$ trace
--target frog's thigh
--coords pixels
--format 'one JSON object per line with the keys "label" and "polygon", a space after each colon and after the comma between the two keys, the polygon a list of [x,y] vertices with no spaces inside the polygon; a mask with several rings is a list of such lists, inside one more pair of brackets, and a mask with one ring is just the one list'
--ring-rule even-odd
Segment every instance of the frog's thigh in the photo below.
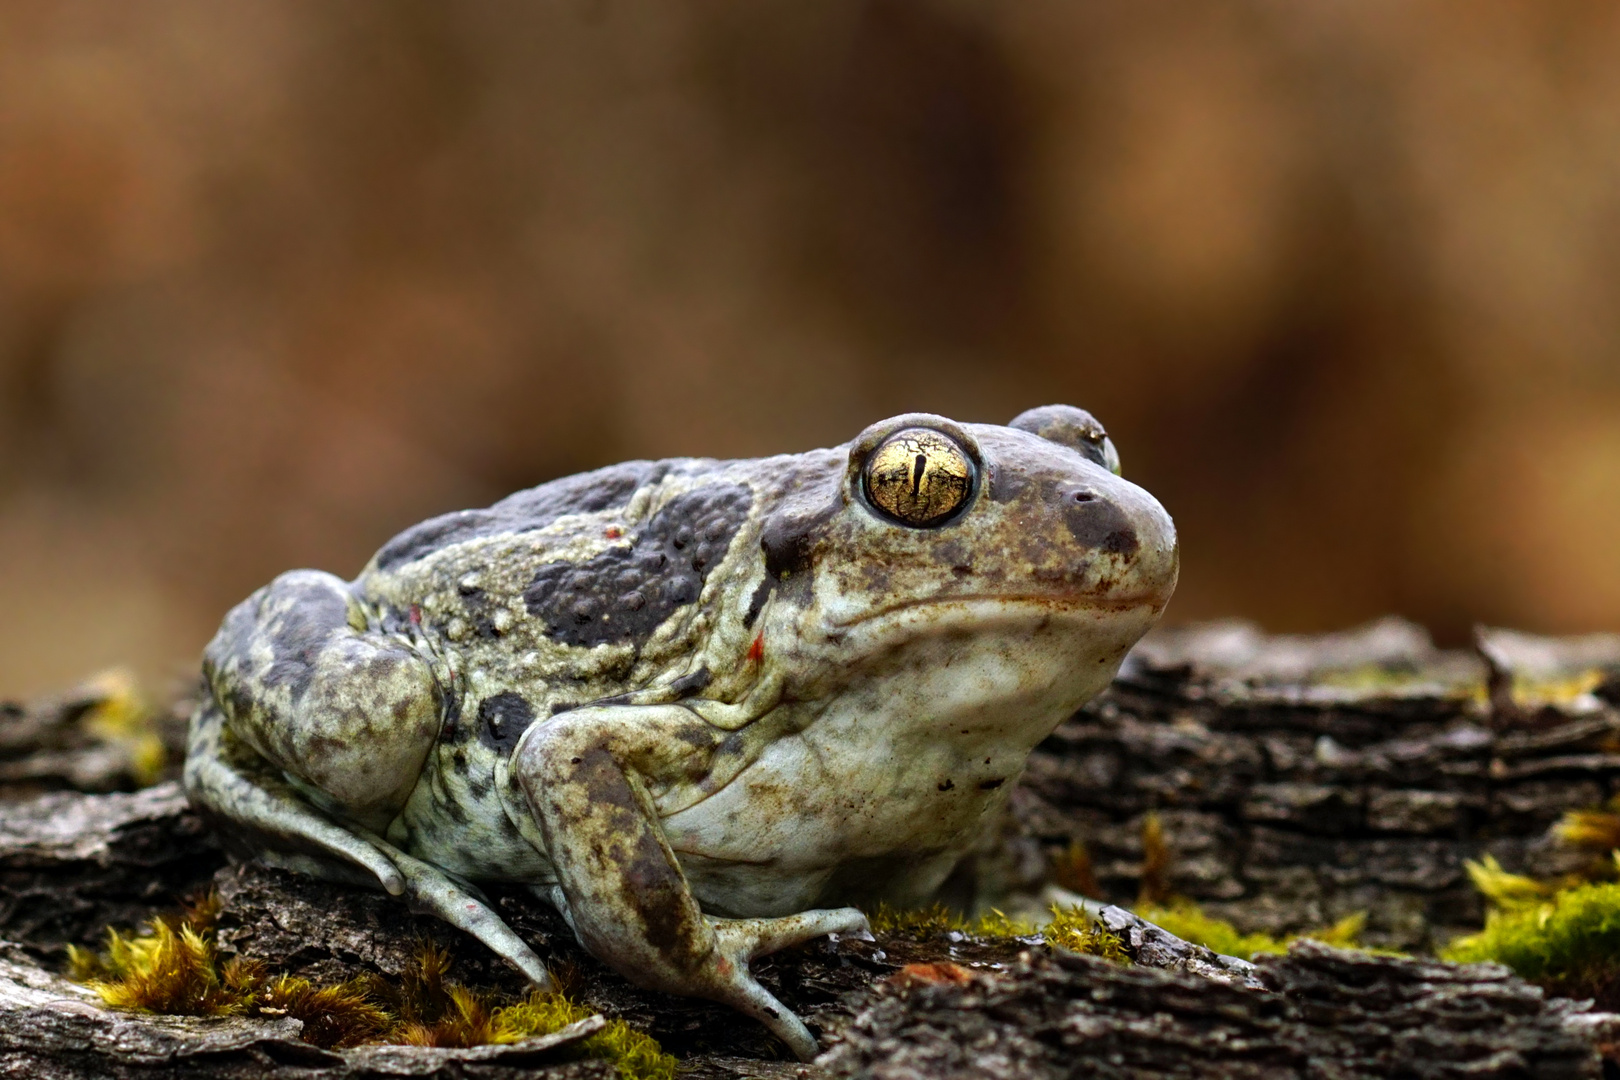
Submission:
{"label": "frog's thigh", "polygon": [[368,830],[342,828],[309,803],[272,765],[234,736],[217,704],[207,701],[193,714],[183,783],[191,800],[220,820],[227,831],[242,837],[264,862],[339,880],[354,880],[343,868],[355,864],[392,894],[405,896],[414,910],[432,914],[472,935],[511,964],[542,989],[553,989],[554,983],[539,957],[484,903],[437,868],[406,854]]}
{"label": "frog's thigh", "polygon": [[811,911],[776,919],[728,920],[706,916],[693,897],[637,767],[659,766],[671,773],[705,767],[707,746],[718,745],[721,737],[690,712],[678,706],[583,707],[529,728],[514,753],[512,768],[538,824],[558,877],[559,905],[586,949],[641,986],[721,1001],[761,1021],[803,1060],[813,1059],[818,1045],[806,1026],[754,978],[747,967],[751,959],[818,936],[867,930],[866,918],[854,909]]}
{"label": "frog's thigh", "polygon": [[410,647],[390,637],[367,630],[364,615],[345,581],[315,570],[285,573],[232,611],[205,653],[205,670],[231,730],[268,761],[325,793],[342,809],[379,829],[402,807],[438,734],[442,715],[442,695],[428,663]]}
{"label": "frog's thigh", "polygon": [[264,860],[326,877],[344,877],[325,866],[328,857],[360,867],[394,896],[405,892],[406,879],[382,851],[310,806],[273,766],[240,741],[226,726],[223,712],[215,702],[202,702],[191,719],[183,781],[189,800],[216,819],[228,835],[238,836],[252,853],[269,856]]}

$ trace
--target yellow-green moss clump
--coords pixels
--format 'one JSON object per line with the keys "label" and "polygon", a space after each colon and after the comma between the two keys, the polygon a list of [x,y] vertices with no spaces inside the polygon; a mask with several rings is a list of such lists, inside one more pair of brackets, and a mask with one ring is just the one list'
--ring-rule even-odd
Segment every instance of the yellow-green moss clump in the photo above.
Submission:
{"label": "yellow-green moss clump", "polygon": [[[623,1080],[673,1080],[677,1064],[674,1058],[664,1052],[654,1039],[633,1029],[621,1020],[610,1019],[601,1031],[578,1044],[580,1056],[586,1058],[603,1058],[615,1062]],[[495,1042],[513,1042],[552,1032],[593,1014],[562,995],[535,992],[522,1001],[496,1011],[493,1018]]]}
{"label": "yellow-green moss clump", "polygon": [[1211,917],[1189,901],[1178,901],[1163,905],[1139,905],[1136,914],[1172,934],[1194,944],[1205,946],[1220,954],[1248,960],[1261,953],[1284,954],[1291,942],[1306,938],[1343,948],[1358,948],[1358,940],[1365,923],[1365,913],[1353,913],[1332,926],[1279,939],[1263,933],[1242,934],[1229,922]]}
{"label": "yellow-green moss clump", "polygon": [[1030,936],[1038,932],[1034,924],[1011,918],[996,908],[975,919],[968,919],[941,903],[914,910],[899,910],[881,902],[869,915],[869,921],[874,933],[897,934],[922,938],[954,931],[973,937],[994,938]]}
{"label": "yellow-green moss clump", "polygon": [[[303,1022],[302,1038],[324,1048],[342,1048],[376,1042],[449,1047],[515,1042],[553,1033],[594,1013],[563,995],[535,993],[516,1003],[498,1005],[492,995],[448,980],[449,954],[426,941],[397,983],[373,975],[326,987],[283,974],[271,976],[261,964],[238,959],[220,963],[212,930],[220,905],[212,895],[181,914],[154,919],[144,935],[108,930],[107,946],[100,954],[69,946],[71,976],[93,988],[111,1006],[134,1010],[193,1016],[291,1016]],[[677,1064],[653,1039],[614,1019],[600,1032],[559,1052],[578,1059],[612,1060],[622,1080],[673,1080]]]}
{"label": "yellow-green moss clump", "polygon": [[142,692],[133,674],[128,669],[118,668],[98,674],[85,687],[101,699],[79,720],[84,729],[105,742],[122,747],[128,756],[130,774],[139,787],[149,786],[160,781],[169,762],[167,750],[158,731],[156,712]]}
{"label": "yellow-green moss clump", "polygon": [[1620,799],[1619,795],[1600,807],[1567,812],[1552,831],[1562,847],[1588,852],[1593,859],[1575,873],[1545,880],[1508,872],[1490,855],[1465,864],[1473,883],[1491,904],[1482,932],[1457,939],[1442,951],[1443,958],[1458,962],[1495,961],[1507,965],[1523,978],[1559,992],[1600,998],[1606,1008],[1620,1004],[1620,881]]}
{"label": "yellow-green moss clump", "polygon": [[1044,926],[1009,917],[997,908],[975,919],[967,919],[941,904],[918,910],[902,911],[881,903],[868,918],[875,933],[907,936],[919,939],[954,931],[973,938],[992,940],[1040,936],[1047,945],[1073,952],[1095,955],[1119,963],[1131,963],[1119,939],[1079,907],[1052,907],[1053,918]]}
{"label": "yellow-green moss clump", "polygon": [[1483,931],[1455,940],[1442,951],[1442,958],[1457,962],[1495,961],[1504,964],[1526,979],[1562,993],[1598,997],[1607,1008],[1620,1001],[1620,884],[1612,881],[1586,882],[1570,879],[1543,881],[1505,871],[1488,855],[1480,862],[1466,864],[1474,883],[1492,904]]}
{"label": "yellow-green moss clump", "polygon": [[1097,956],[1115,963],[1130,964],[1132,960],[1118,937],[1104,927],[1082,908],[1076,907],[1061,908],[1053,907],[1053,920],[1042,930],[1043,939],[1050,946],[1073,952]]}

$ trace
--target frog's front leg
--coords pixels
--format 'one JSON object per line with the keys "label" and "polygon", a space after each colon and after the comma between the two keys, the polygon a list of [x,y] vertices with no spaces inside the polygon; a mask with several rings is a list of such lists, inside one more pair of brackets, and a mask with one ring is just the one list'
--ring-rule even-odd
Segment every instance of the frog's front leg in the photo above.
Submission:
{"label": "frog's front leg", "polygon": [[760,1020],[804,1061],[814,1056],[818,1044],[803,1023],[752,977],[748,964],[755,958],[822,935],[867,931],[867,919],[855,908],[809,911],[783,918],[725,920],[703,914],[666,839],[647,787],[647,778],[700,779],[724,734],[680,706],[581,708],[530,728],[516,750],[511,769],[526,797],[556,871],[571,921],[584,947],[634,982],[651,989],[718,1000]]}

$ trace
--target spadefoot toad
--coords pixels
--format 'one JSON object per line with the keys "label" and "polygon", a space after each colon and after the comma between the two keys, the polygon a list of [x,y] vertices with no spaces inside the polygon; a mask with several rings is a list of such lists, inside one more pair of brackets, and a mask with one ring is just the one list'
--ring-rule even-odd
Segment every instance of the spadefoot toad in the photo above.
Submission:
{"label": "spadefoot toad", "polygon": [[1172,520],[1150,494],[1119,477],[1113,444],[1088,412],[1050,405],[996,427],[913,413],[879,422],[842,447],[760,459],[635,461],[563,479],[412,527],[385,545],[352,583],[312,569],[285,573],[232,610],[204,654],[208,696],[191,720],[185,787],[242,854],[335,879],[378,885],[472,934],[544,988],[551,980],[537,955],[490,909],[475,882],[521,882],[561,911],[585,948],[639,985],[722,1001],[763,1022],[803,1059],[817,1050],[811,1032],[749,974],[751,959],[820,935],[865,930],[859,903],[926,903],[1006,798],[1033,747],[1110,680],[1126,652],[1160,615],[1177,581],[1178,549]]}

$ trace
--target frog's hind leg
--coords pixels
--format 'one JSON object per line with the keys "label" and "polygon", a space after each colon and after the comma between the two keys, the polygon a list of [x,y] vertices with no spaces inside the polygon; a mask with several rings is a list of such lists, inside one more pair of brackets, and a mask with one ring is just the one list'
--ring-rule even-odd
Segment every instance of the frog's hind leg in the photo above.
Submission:
{"label": "frog's hind leg", "polygon": [[211,816],[244,852],[254,854],[263,862],[350,884],[380,884],[390,895],[403,896],[414,911],[431,914],[468,933],[509,962],[542,990],[554,989],[554,982],[540,959],[482,899],[434,867],[403,852],[363,828],[340,826],[311,804],[274,767],[232,735],[217,704],[205,702],[192,717],[184,782],[190,799]]}
{"label": "frog's hind leg", "polygon": [[191,720],[183,783],[191,801],[213,819],[242,855],[269,855],[264,861],[338,880],[375,882],[393,896],[405,892],[405,879],[392,861],[374,846],[319,812],[271,765],[239,741],[227,727],[218,705],[207,700],[198,707]]}
{"label": "frog's hind leg", "polygon": [[204,654],[204,671],[211,697],[192,717],[184,782],[191,799],[275,863],[349,881],[365,874],[390,892],[474,935],[543,987],[551,982],[538,958],[485,903],[437,869],[398,850],[379,836],[404,805],[439,734],[444,698],[429,663],[406,642],[373,630],[349,586],[332,575],[311,570],[285,573],[231,611]]}

